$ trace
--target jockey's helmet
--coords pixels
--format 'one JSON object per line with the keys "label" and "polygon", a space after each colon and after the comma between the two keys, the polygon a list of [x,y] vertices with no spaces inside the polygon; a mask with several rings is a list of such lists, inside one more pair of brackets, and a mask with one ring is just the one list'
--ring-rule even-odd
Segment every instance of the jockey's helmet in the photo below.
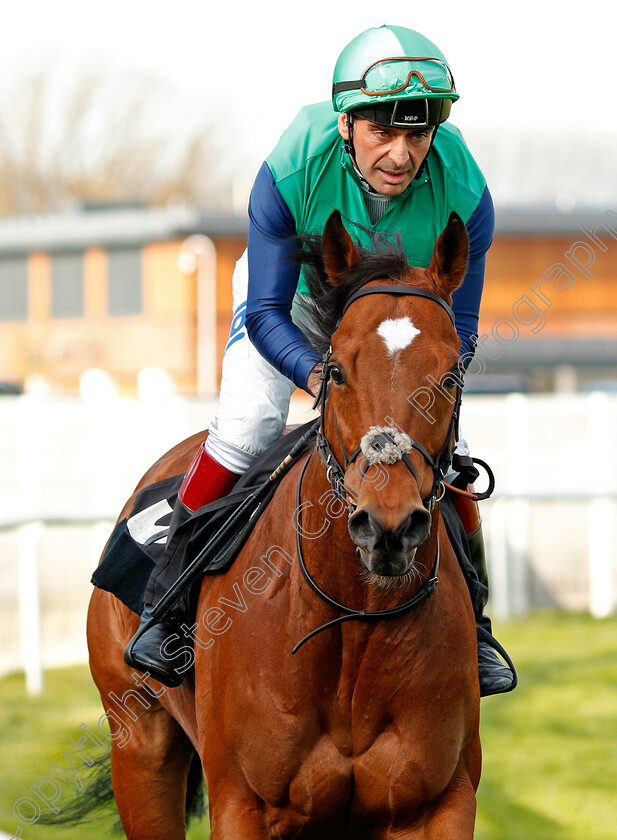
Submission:
{"label": "jockey's helmet", "polygon": [[436,126],[445,121],[450,114],[451,104],[459,98],[448,62],[440,50],[428,39],[416,31],[403,27],[385,25],[370,29],[360,34],[345,47],[336,63],[333,79],[333,106],[335,111],[343,113],[353,112],[354,116],[363,117],[381,125],[404,127]]}

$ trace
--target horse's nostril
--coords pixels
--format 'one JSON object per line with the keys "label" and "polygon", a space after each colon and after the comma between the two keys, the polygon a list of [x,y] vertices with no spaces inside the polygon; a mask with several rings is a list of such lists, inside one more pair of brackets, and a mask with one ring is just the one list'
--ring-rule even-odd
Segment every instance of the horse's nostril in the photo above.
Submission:
{"label": "horse's nostril", "polygon": [[419,508],[415,510],[409,515],[403,528],[403,538],[407,543],[408,547],[413,548],[418,546],[425,541],[430,532],[431,516],[427,510]]}
{"label": "horse's nostril", "polygon": [[397,551],[401,549],[408,551],[420,545],[427,538],[430,531],[431,517],[427,510],[423,508],[417,508],[411,511],[395,529],[386,528],[379,520],[377,516],[365,508],[356,510],[349,520],[348,527],[351,538],[356,545],[366,551],[371,552],[377,549],[393,550]]}
{"label": "horse's nostril", "polygon": [[355,545],[369,551],[373,549],[377,541],[383,533],[381,526],[371,515],[367,510],[358,510],[349,518],[348,529],[351,537]]}

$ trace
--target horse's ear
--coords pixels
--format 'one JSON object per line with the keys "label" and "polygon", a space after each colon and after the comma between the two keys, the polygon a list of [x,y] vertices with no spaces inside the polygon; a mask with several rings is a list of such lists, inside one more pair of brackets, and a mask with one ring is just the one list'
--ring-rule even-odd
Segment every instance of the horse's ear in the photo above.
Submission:
{"label": "horse's ear", "polygon": [[462,220],[456,213],[452,212],[449,217],[447,226],[438,237],[428,271],[436,282],[444,298],[451,299],[451,295],[461,284],[464,278],[467,267],[469,242],[466,227]]}
{"label": "horse's ear", "polygon": [[336,209],[329,217],[324,228],[322,241],[323,245],[324,265],[329,278],[335,284],[339,282],[343,273],[355,265],[359,261],[360,256],[352,239],[343,224],[340,212]]}

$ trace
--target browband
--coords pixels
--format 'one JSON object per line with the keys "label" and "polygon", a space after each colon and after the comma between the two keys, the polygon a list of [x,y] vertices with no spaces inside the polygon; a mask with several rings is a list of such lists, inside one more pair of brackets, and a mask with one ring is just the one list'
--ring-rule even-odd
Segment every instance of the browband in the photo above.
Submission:
{"label": "browband", "polygon": [[404,285],[385,285],[381,286],[372,286],[364,287],[357,291],[349,297],[345,304],[337,325],[338,325],[351,304],[361,297],[371,294],[378,293],[383,293],[391,295],[410,295],[427,298],[439,304],[446,312],[454,327],[455,325],[455,316],[450,306],[440,297],[431,291],[410,286]]}

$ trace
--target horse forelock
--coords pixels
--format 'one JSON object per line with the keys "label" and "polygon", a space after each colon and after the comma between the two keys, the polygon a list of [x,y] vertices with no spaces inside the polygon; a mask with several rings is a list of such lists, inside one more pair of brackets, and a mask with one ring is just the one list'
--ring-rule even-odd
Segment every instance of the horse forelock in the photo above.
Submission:
{"label": "horse forelock", "polygon": [[355,292],[372,281],[388,279],[397,284],[407,284],[439,293],[436,284],[424,270],[410,266],[403,248],[400,235],[374,231],[358,226],[370,236],[371,249],[356,244],[360,259],[333,284],[326,271],[321,236],[307,235],[298,237],[300,245],[298,257],[302,265],[310,297],[304,297],[301,304],[305,315],[302,327],[313,347],[322,355],[327,352],[334,332],[341,318],[346,302]]}

